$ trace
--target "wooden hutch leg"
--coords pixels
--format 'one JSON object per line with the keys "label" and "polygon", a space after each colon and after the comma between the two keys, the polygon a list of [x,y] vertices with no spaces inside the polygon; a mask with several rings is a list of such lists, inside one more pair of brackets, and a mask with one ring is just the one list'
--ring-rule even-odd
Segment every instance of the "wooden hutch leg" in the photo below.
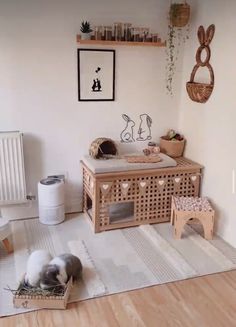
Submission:
{"label": "wooden hutch leg", "polygon": [[82,209],[83,207],[83,212],[86,212],[87,210],[87,194],[85,188],[85,170],[83,167],[83,196],[82,200],[83,198]]}
{"label": "wooden hutch leg", "polygon": [[175,239],[181,239],[181,236],[183,228],[185,224],[188,219],[187,219],[180,214],[175,213],[174,228],[175,235]]}
{"label": "wooden hutch leg", "polygon": [[13,252],[13,247],[9,240],[7,239],[9,238],[4,238],[6,239],[2,240],[2,242],[4,246],[4,247],[9,254]]}
{"label": "wooden hutch leg", "polygon": [[83,212],[87,212],[88,208],[87,207],[87,194],[85,190],[85,187],[83,190]]}
{"label": "wooden hutch leg", "polygon": [[172,201],[171,208],[171,218],[170,219],[171,225],[174,225],[175,209],[174,211],[175,207],[174,209],[173,199]]}
{"label": "wooden hutch leg", "polygon": [[93,218],[94,228],[94,232],[96,233],[100,232],[100,189],[99,184],[96,180],[95,182],[95,189],[93,202],[94,204]]}
{"label": "wooden hutch leg", "polygon": [[205,239],[210,240],[212,240],[213,236],[213,225],[214,225],[213,221],[213,217],[210,215],[207,216],[202,218],[201,221],[201,222],[203,226],[204,231],[204,235]]}

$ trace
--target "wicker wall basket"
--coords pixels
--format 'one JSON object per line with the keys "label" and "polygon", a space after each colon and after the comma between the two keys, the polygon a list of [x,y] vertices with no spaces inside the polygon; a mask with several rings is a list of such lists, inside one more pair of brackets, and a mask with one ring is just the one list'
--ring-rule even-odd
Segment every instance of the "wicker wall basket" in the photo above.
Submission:
{"label": "wicker wall basket", "polygon": [[183,154],[185,144],[185,140],[180,141],[176,140],[177,141],[171,140],[169,140],[165,139],[165,135],[160,138],[160,148],[161,152],[166,154],[174,158],[179,157],[181,157]]}
{"label": "wicker wall basket", "polygon": [[[212,93],[214,86],[214,72],[212,67],[209,62],[211,57],[211,51],[209,45],[213,38],[215,31],[215,25],[211,24],[205,32],[204,26],[199,26],[197,34],[200,45],[196,53],[196,59],[197,63],[193,69],[190,77],[190,81],[186,83],[186,87],[189,97],[194,101],[200,103],[205,103],[210,97]],[[210,78],[210,83],[208,84],[204,83],[194,82],[195,75],[199,68],[203,68],[201,67],[205,67],[209,70]],[[206,50],[206,58],[203,60],[201,57],[202,51]]]}
{"label": "wicker wall basket", "polygon": [[111,139],[103,137],[99,138],[98,138],[93,141],[90,146],[89,151],[90,156],[91,156],[96,159],[102,158],[105,155],[116,155],[118,154],[118,150],[116,145],[115,142]]}
{"label": "wicker wall basket", "polygon": [[179,27],[183,27],[187,25],[189,21],[190,15],[190,6],[186,3],[182,4],[176,3],[172,3],[170,9],[170,23],[172,26]]}
{"label": "wicker wall basket", "polygon": [[186,88],[189,96],[191,99],[192,100],[199,103],[205,103],[209,98],[210,97],[213,90],[214,86],[213,84],[208,84],[192,82],[187,82],[186,84]]}

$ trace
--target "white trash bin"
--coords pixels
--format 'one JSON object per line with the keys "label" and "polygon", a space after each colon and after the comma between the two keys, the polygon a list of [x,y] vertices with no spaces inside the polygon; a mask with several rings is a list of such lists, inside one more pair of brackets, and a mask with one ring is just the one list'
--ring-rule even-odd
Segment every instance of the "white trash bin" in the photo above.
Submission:
{"label": "white trash bin", "polygon": [[38,194],[39,216],[39,221],[44,224],[51,225],[59,224],[65,220],[64,196],[64,181],[54,178],[48,178],[41,180],[38,184]]}

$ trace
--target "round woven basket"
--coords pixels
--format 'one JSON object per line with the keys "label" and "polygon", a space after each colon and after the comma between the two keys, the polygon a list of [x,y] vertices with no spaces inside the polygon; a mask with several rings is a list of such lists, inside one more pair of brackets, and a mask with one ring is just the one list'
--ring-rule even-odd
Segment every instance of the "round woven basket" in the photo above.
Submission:
{"label": "round woven basket", "polygon": [[98,138],[93,141],[90,146],[89,151],[90,156],[97,159],[101,158],[105,155],[116,155],[118,154],[118,150],[116,145],[114,141],[111,139],[103,137],[99,138]]}
{"label": "round woven basket", "polygon": [[190,15],[190,7],[187,3],[181,4],[177,4],[175,3],[171,5],[170,10],[170,22],[172,26],[179,27],[183,27],[187,25],[189,21]]}
{"label": "round woven basket", "polygon": [[160,137],[160,148],[161,152],[166,154],[174,158],[177,157],[181,157],[183,153],[185,144],[185,140],[177,141],[179,140],[169,140],[165,139],[165,136],[161,136],[163,137]]}
{"label": "round woven basket", "polygon": [[192,82],[187,82],[186,84],[186,88],[190,98],[194,101],[197,102],[201,103],[205,103],[209,98],[210,97],[213,90],[214,86],[213,84],[209,84]]}

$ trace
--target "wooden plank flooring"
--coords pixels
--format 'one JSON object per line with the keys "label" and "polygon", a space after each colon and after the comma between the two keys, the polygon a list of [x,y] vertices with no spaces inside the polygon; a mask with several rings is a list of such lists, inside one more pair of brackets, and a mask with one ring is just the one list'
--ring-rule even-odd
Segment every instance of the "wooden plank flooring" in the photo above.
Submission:
{"label": "wooden plank flooring", "polygon": [[85,301],[69,305],[67,310],[63,311],[57,310],[42,310],[20,315],[2,318],[0,320],[0,327],[64,327],[117,327],[115,326],[128,327],[138,326],[145,327],[236,327],[236,270],[228,272],[181,281],[118,294]]}

